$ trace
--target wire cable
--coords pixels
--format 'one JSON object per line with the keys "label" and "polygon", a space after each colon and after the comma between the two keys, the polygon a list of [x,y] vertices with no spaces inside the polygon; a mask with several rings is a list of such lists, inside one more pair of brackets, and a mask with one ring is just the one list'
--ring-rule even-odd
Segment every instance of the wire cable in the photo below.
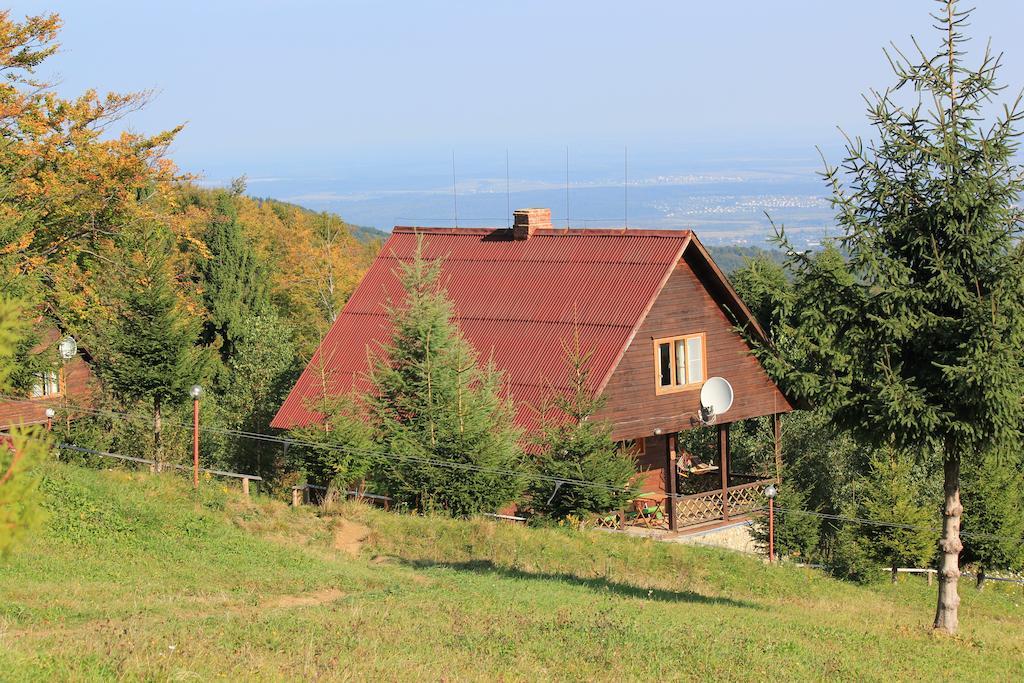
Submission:
{"label": "wire cable", "polygon": [[[574,478],[557,477],[535,473],[463,463],[407,453],[365,450],[333,444],[326,444],[299,439],[231,429],[200,426],[200,433],[205,432],[248,439],[268,443],[340,452],[386,463],[402,461],[453,469],[520,478],[532,481],[550,483],[556,487],[552,499],[562,485],[571,485],[583,488],[595,488],[620,493],[629,490],[597,482]],[[784,515],[789,514],[887,528],[941,533],[941,529],[813,511],[782,507],[775,505],[774,510]],[[117,411],[76,407],[70,410],[129,421],[146,419],[141,416]],[[980,532],[962,532],[959,536],[966,538],[1014,542],[1024,545],[1024,540]],[[0,394],[0,400],[36,404],[37,401]],[[194,425],[172,421],[163,421],[164,426],[192,429]],[[749,513],[767,512],[767,506],[751,509]],[[71,444],[57,444],[72,449],[85,450]]]}
{"label": "wire cable", "polygon": [[[626,492],[630,489],[574,478],[558,477],[502,468],[489,467],[421,456],[415,454],[365,450],[334,444],[326,444],[298,439],[238,430],[206,427],[200,426],[200,433],[206,432],[238,437],[286,446],[293,446],[340,452],[353,455],[357,455],[387,463],[393,461],[404,461],[447,468],[519,478],[558,485],[569,484],[581,487],[598,488],[616,493]],[[141,419],[141,416],[107,410],[86,409],[82,408],[81,412],[127,420]],[[164,420],[163,426],[192,430],[194,425]],[[28,399],[11,399],[1,394],[0,400],[14,400],[18,402],[32,402]]]}
{"label": "wire cable", "polygon": [[[807,516],[834,521],[848,522],[876,527],[942,533],[942,528],[928,527],[848,516],[774,506],[774,511],[799,516]],[[979,540],[992,540],[1014,542],[1024,545],[1024,539],[1017,538],[979,532],[966,532],[960,531],[959,536],[965,538],[973,538]],[[757,511],[766,511],[767,507],[757,508]]]}

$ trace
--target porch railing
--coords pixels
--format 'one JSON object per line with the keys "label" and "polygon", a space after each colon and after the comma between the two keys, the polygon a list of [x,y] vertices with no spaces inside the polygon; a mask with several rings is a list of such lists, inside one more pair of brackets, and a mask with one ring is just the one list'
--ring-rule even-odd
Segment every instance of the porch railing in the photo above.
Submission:
{"label": "porch railing", "polygon": [[764,507],[765,503],[763,492],[765,487],[775,480],[767,479],[729,487],[725,493],[720,489],[694,494],[676,497],[674,508],[678,528],[682,528],[725,519],[727,507],[729,518],[740,517]]}

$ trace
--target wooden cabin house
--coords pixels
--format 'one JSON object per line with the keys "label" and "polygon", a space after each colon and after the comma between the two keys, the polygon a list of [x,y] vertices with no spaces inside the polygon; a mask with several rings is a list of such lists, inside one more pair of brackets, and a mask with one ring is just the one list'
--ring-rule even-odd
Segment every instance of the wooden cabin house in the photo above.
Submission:
{"label": "wooden cabin house", "polygon": [[0,398],[0,433],[20,424],[47,424],[47,410],[51,409],[58,414],[68,414],[68,409],[87,406],[91,404],[93,375],[87,356],[76,349],[68,358],[62,358],[59,347],[63,337],[57,327],[48,327],[43,331],[41,341],[32,351],[37,354],[52,354],[52,364],[50,369],[37,373],[33,385],[25,396],[8,395],[7,399]]}
{"label": "wooden cabin house", "polygon": [[[758,336],[764,333],[693,232],[683,230],[555,229],[548,209],[516,210],[512,229],[396,227],[270,425],[283,429],[314,423],[323,417],[310,408],[320,397],[366,387],[367,355],[389,341],[390,329],[385,303],[403,299],[396,272],[399,261],[411,259],[422,234],[426,258],[442,258],[442,283],[453,302],[461,329],[483,359],[491,357],[503,373],[505,390],[517,408],[517,422],[527,430],[536,428],[536,409],[549,391],[566,388],[567,369],[564,343],[578,333],[582,349],[593,353],[589,365],[592,390],[606,397],[601,417],[612,421],[614,439],[635,444],[644,478],[644,509],[673,529],[699,523],[728,520],[761,505],[764,482],[739,478],[728,471],[728,423],[757,416],[775,416],[776,452],[778,448],[778,414],[792,410],[792,404],[766,374],[736,326]],[[709,377],[724,377],[735,389],[733,407],[718,417],[719,455],[716,463],[703,465],[704,475],[714,477],[715,487],[694,496],[676,496],[677,473],[682,470],[676,434],[702,424],[700,389]]]}

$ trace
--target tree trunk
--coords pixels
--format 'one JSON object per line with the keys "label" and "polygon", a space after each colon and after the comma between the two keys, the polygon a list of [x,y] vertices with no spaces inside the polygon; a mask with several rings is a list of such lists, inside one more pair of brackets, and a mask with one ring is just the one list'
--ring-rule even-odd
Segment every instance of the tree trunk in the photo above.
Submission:
{"label": "tree trunk", "polygon": [[960,453],[952,454],[947,453],[944,463],[944,492],[945,498],[942,536],[939,542],[940,556],[938,601],[934,628],[954,635],[958,629],[958,609],[960,601],[958,593],[958,582],[960,574],[958,563],[959,555],[963,548],[960,536],[962,506],[960,500]]}
{"label": "tree trunk", "polygon": [[976,576],[976,589],[979,591],[983,590],[985,584],[986,578],[986,572],[984,566],[979,566]]}
{"label": "tree trunk", "polygon": [[154,398],[154,419],[153,423],[154,449],[154,458],[157,463],[157,472],[161,471],[162,467],[163,459],[162,428],[162,419],[161,402],[159,398]]}
{"label": "tree trunk", "polygon": [[898,581],[898,568],[896,563],[893,563],[891,570],[891,582],[895,585]]}

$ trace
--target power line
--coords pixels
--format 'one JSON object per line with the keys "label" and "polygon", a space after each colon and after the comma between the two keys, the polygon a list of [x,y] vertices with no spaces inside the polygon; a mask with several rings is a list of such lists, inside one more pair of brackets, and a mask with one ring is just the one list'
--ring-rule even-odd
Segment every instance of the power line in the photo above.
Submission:
{"label": "power line", "polygon": [[[555,488],[552,499],[560,487],[567,484],[584,488],[597,488],[617,493],[629,490],[583,479],[557,477],[502,468],[489,467],[422,456],[384,451],[372,451],[331,444],[325,444],[292,438],[239,430],[202,426],[199,431],[227,436],[234,436],[262,442],[340,452],[383,462],[404,461],[454,469],[521,478],[528,480],[553,484]],[[774,506],[774,510],[784,515],[790,514],[878,527],[941,533],[942,529],[900,523]],[[140,416],[116,411],[81,408],[75,408],[76,411],[130,421],[147,419]],[[1016,538],[978,532],[962,532],[958,535],[963,538],[1014,542],[1024,545],[1024,540]],[[191,430],[194,425],[172,421],[164,421],[164,426]],[[30,399],[23,399],[0,394],[0,399],[20,403],[37,403]],[[58,447],[80,450],[88,450],[71,444],[58,444]],[[748,512],[753,513],[767,513],[767,507],[758,507]]]}
{"label": "power line", "polygon": [[[461,470],[521,478],[558,485],[569,484],[581,487],[598,488],[614,492],[623,492],[629,489],[580,479],[550,476],[510,469],[489,467],[408,454],[380,451],[371,451],[332,444],[326,444],[298,439],[238,430],[200,426],[200,433],[204,432],[244,438],[263,442],[333,451],[380,460],[386,463],[393,460],[406,461]],[[115,411],[87,409],[82,408],[81,412],[121,419],[126,421],[144,419],[139,416]],[[194,425],[171,421],[163,421],[164,426],[191,430]],[[0,394],[0,399],[26,403],[31,401],[27,399],[8,398]]]}
{"label": "power line", "polygon": [[[885,528],[920,531],[924,531],[942,534],[942,528],[929,527],[855,517],[804,510],[774,506],[774,510],[778,512],[800,516],[808,516],[835,521],[840,521]],[[1016,542],[1024,544],[1024,539],[1002,536],[980,532],[966,532],[960,531],[959,536],[966,538],[973,538],[979,540],[994,540]],[[768,508],[758,508],[758,511],[764,511]]]}
{"label": "power line", "polygon": [[[112,458],[141,464],[158,465],[159,463],[155,460],[130,456],[92,449],[61,442],[54,444],[57,449]],[[248,479],[252,481],[264,481],[261,476],[252,474],[231,472],[206,468],[200,468],[200,472],[241,479]],[[175,463],[169,463],[166,465],[180,470],[191,471],[191,467]],[[33,441],[42,441],[37,438]]]}

